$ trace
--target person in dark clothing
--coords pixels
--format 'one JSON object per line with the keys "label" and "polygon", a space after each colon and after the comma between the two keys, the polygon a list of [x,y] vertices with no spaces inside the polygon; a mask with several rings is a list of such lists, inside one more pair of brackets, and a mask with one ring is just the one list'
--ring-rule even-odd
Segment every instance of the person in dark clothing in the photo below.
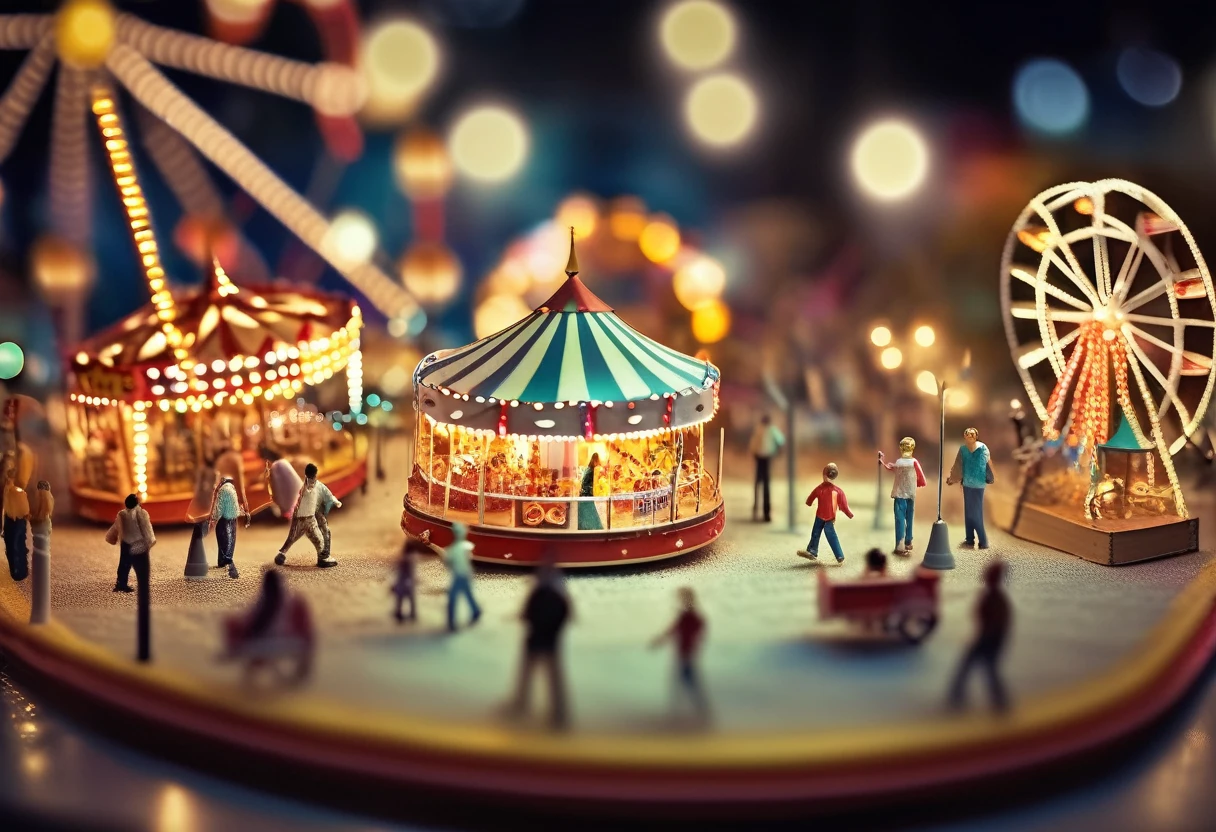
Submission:
{"label": "person in dark clothing", "polygon": [[1001,586],[1005,572],[1004,562],[997,560],[988,565],[983,574],[985,588],[976,607],[978,634],[961,660],[950,691],[950,706],[957,710],[964,705],[967,680],[973,667],[978,663],[986,674],[993,708],[1002,712],[1008,709],[1008,698],[999,673],[999,664],[1012,622],[1012,609],[1008,598]]}
{"label": "person in dark clothing", "polygon": [[131,591],[128,582],[130,569],[134,569],[137,582],[137,613],[138,659],[142,662],[150,661],[150,551],[157,541],[148,515],[135,494],[129,494],[125,500],[125,508],[119,512],[106,537],[107,543],[120,545],[120,560],[115,591]]}
{"label": "person in dark clothing", "polygon": [[705,622],[697,608],[695,593],[690,587],[681,587],[678,592],[681,610],[674,623],[650,643],[653,649],[670,640],[675,642],[677,665],[677,681],[675,706],[679,706],[681,693],[693,705],[698,721],[705,722],[709,715],[708,703],[701,685],[697,664],[697,659],[706,628]]}
{"label": "person in dark clothing", "polygon": [[250,639],[260,637],[269,631],[282,609],[285,597],[285,593],[281,574],[276,570],[271,569],[264,573],[261,592],[251,617],[246,637]]}
{"label": "person in dark clothing", "polygon": [[560,653],[560,637],[571,614],[571,605],[564,588],[560,571],[555,565],[556,559],[551,552],[544,564],[538,569],[536,583],[527,600],[521,616],[526,623],[527,629],[516,692],[507,710],[510,716],[520,717],[529,709],[532,677],[539,666],[545,666],[549,684],[550,725],[556,729],[566,728],[568,721],[565,683]]}
{"label": "person in dark clothing", "polygon": [[417,621],[416,596],[416,568],[418,555],[429,550],[424,544],[413,538],[409,538],[404,546],[398,563],[396,577],[391,590],[396,599],[394,617],[398,623],[403,623],[407,617],[403,612],[403,602],[408,599],[409,603],[409,620]]}

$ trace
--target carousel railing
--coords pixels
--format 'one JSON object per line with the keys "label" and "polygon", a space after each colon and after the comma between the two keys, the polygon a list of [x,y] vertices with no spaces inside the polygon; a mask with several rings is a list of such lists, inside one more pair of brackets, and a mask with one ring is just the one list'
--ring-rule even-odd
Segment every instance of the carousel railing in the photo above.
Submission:
{"label": "carousel railing", "polygon": [[[411,489],[410,505],[431,515],[447,518],[454,514],[477,514],[475,524],[489,528],[514,528],[532,531],[593,534],[607,531],[668,526],[713,511],[722,502],[718,482],[707,472],[679,482],[674,491],[670,485],[639,491],[597,496],[533,496],[468,489],[447,480],[431,478],[416,468],[415,475],[429,496],[437,490],[443,495],[438,500],[417,499]],[[541,509],[541,517],[532,523],[524,512],[533,504],[540,506],[565,507],[561,523],[550,521],[552,509]],[[599,528],[579,528],[579,507],[587,505],[595,507]],[[472,507],[463,509],[453,507],[453,496],[470,498],[465,503]],[[622,506],[632,507],[627,523],[621,523]],[[510,522],[501,522],[505,513]]]}

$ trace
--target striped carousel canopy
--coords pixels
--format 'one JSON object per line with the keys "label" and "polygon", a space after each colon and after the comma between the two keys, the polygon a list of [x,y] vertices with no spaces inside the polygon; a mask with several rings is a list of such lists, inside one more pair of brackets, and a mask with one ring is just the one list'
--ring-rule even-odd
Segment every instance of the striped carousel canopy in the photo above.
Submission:
{"label": "striped carousel canopy", "polygon": [[572,251],[567,280],[547,302],[528,316],[508,328],[462,348],[434,353],[421,362],[415,380],[425,386],[490,401],[517,401],[531,403],[582,402],[628,402],[707,390],[718,380],[718,369],[707,361],[694,359],[652,340],[628,326],[577,278],[577,264]]}

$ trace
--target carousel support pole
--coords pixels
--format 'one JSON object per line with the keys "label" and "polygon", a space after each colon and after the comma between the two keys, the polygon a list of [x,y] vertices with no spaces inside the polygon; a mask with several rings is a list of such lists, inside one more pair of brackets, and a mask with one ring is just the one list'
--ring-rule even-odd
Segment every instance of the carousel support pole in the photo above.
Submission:
{"label": "carousel support pole", "polygon": [[447,467],[445,481],[444,500],[444,504],[442,508],[442,517],[446,519],[448,508],[450,501],[450,494],[452,475],[452,467],[454,436],[455,428],[449,428],[448,433],[448,448]]}
{"label": "carousel support pole", "polygon": [[488,452],[488,439],[483,436],[482,451],[479,469],[478,498],[478,525],[484,525],[485,521],[485,475]]}
{"label": "carousel support pole", "polygon": [[720,428],[719,443],[717,474],[717,480],[715,484],[715,488],[720,494],[723,470],[724,438],[724,428]]}
{"label": "carousel support pole", "polygon": [[679,496],[678,489],[679,485],[678,480],[680,468],[682,463],[683,449],[683,437],[682,433],[675,433],[676,454],[671,477],[671,489],[670,522],[674,523],[677,518]]}
{"label": "carousel support pole", "polygon": [[[427,470],[424,476],[427,489],[427,509],[429,514],[432,504],[432,496],[431,496],[433,472],[433,457],[434,431],[431,427],[428,431],[428,445]],[[419,418],[419,423],[422,424],[422,417],[420,413]]]}
{"label": "carousel support pole", "polygon": [[610,442],[605,444],[607,449],[606,454],[607,462],[606,469],[608,473],[608,494],[606,514],[606,530],[610,531],[612,522],[613,496],[612,455],[612,447]]}
{"label": "carousel support pole", "polygon": [[701,486],[704,474],[704,428],[703,424],[698,424],[698,442],[697,473],[695,483],[695,511],[699,516],[701,505]]}

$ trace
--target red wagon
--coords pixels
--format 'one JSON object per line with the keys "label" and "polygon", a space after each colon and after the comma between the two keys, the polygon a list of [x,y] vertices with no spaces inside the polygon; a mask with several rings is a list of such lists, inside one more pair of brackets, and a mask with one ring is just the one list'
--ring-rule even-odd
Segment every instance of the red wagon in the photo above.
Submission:
{"label": "red wagon", "polygon": [[910,579],[886,578],[864,579],[859,581],[832,583],[823,571],[818,571],[818,599],[820,619],[842,618],[871,626],[877,624],[887,633],[897,633],[909,643],[917,644],[933,631],[937,623],[939,575],[928,569],[918,569]]}

